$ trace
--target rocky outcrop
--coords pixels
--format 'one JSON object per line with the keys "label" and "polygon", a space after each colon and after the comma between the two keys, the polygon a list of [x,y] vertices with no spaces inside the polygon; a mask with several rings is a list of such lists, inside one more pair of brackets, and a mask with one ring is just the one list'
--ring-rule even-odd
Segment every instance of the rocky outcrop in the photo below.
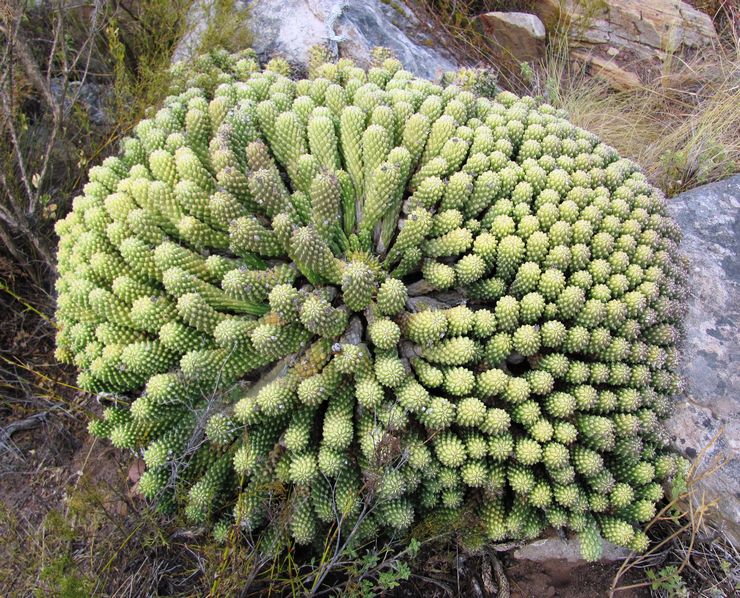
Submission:
{"label": "rocky outcrop", "polygon": [[718,38],[710,16],[679,0],[652,0],[648,3],[641,0],[612,0],[602,3],[585,3],[574,0],[540,0],[533,5],[533,10],[551,30],[560,25],[567,28],[570,41],[578,45],[606,45],[635,51],[641,58],[650,58],[685,48],[697,49],[711,44]]}
{"label": "rocky outcrop", "polygon": [[325,41],[335,44],[339,55],[353,58],[360,66],[368,66],[371,49],[376,46],[389,47],[409,71],[421,76],[433,79],[446,70],[456,69],[455,63],[438,49],[433,47],[431,41],[422,33],[419,21],[411,10],[402,3],[385,4],[379,0],[366,0],[362,2],[350,2],[338,0],[255,0],[251,5],[249,25],[255,33],[255,48],[259,54],[267,55],[278,53],[284,55],[296,63],[305,64],[308,50],[312,45]]}
{"label": "rocky outcrop", "polygon": [[[371,49],[376,46],[389,47],[410,72],[433,80],[446,71],[458,69],[455,62],[438,48],[425,36],[416,15],[402,2],[385,3],[378,0],[365,0],[361,2],[351,2],[344,0],[254,0],[248,3],[238,0],[234,6],[235,18],[241,18],[253,34],[253,47],[263,60],[279,54],[296,66],[303,67],[308,63],[308,51],[312,45],[326,43],[339,56],[352,58],[361,66],[368,67]],[[196,0],[190,10],[190,31],[176,53],[176,61],[192,54],[205,30],[204,23],[214,0]]]}
{"label": "rocky outcrop", "polygon": [[97,126],[110,126],[116,121],[111,111],[113,102],[113,91],[109,85],[88,80],[82,81],[67,81],[62,77],[51,78],[49,85],[49,89],[52,96],[57,102],[64,102],[64,109],[67,113],[75,107],[82,108],[86,113],[90,124]]}
{"label": "rocky outcrop", "polygon": [[670,199],[670,210],[683,231],[682,249],[690,261],[690,293],[685,323],[686,335],[683,347],[683,372],[686,378],[686,387],[668,424],[674,445],[691,460],[701,455],[700,473],[709,471],[722,461],[725,465],[696,484],[694,500],[718,500],[719,522],[736,542],[740,541],[740,366],[740,263],[737,258],[740,242],[740,174],[725,181],[702,186]]}
{"label": "rocky outcrop", "polygon": [[484,33],[491,41],[503,59],[509,59],[519,62],[529,62],[539,60],[544,56],[546,36],[546,31],[542,22],[536,15],[518,12],[491,12],[480,15],[479,20]]}
{"label": "rocky outcrop", "polygon": [[[627,89],[635,87],[647,80],[665,58],[672,54],[699,50],[718,41],[711,17],[680,0],[610,0],[606,2],[585,2],[577,0],[539,0],[531,5],[532,17],[540,20],[549,34],[566,32],[572,60],[584,64],[589,72],[617,89]],[[497,43],[500,35],[502,45],[513,48],[508,54],[522,62],[530,59],[518,57],[517,52],[522,48],[521,56],[531,56],[540,40],[522,27],[510,34],[512,26],[509,22],[523,23],[527,22],[522,13],[489,13],[480,17],[481,22]]]}

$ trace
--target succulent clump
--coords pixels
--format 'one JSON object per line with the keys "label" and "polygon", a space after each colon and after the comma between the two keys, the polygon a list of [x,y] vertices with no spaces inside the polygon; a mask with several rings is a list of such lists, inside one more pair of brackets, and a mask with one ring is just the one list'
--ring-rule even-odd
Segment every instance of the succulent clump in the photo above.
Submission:
{"label": "succulent clump", "polygon": [[90,169],[89,180],[67,217],[58,222],[58,358],[79,367],[79,387],[94,393],[113,393],[115,401],[89,429],[118,447],[141,451],[147,468],[138,486],[142,494],[170,507],[181,506],[193,523],[214,523],[220,537],[232,522],[253,531],[271,524],[276,497],[290,493],[294,498],[288,530],[297,543],[310,544],[333,522],[351,529],[362,514],[361,534],[403,529],[430,515],[472,513],[488,539],[535,538],[551,525],[578,532],[585,558],[598,558],[602,538],[637,550],[647,541],[637,527],[654,514],[663,481],[675,475],[678,464],[660,424],[678,387],[676,343],[682,311],[682,263],[677,252],[678,230],[667,215],[663,196],[633,164],[549,105],[505,92],[486,99],[454,85],[443,87],[415,77],[389,56],[367,71],[346,60],[312,66],[311,79],[291,80],[286,62],[276,59],[261,71],[252,56],[218,54],[196,60],[194,71],[178,70],[181,89],[123,140],[119,154]]}

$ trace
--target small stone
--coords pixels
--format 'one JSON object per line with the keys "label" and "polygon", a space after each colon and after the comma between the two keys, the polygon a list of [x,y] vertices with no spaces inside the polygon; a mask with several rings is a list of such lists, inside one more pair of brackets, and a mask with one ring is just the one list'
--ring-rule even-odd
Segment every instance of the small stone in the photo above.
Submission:
{"label": "small stone", "polygon": [[[568,562],[583,562],[581,555],[579,542],[576,537],[563,537],[552,535],[552,536],[530,542],[516,549],[513,554],[514,558],[518,560],[525,560],[537,562],[542,562],[554,560],[564,560]],[[621,561],[629,554],[629,550],[604,541],[601,561]]]}
{"label": "small stone", "polygon": [[541,20],[535,15],[527,13],[513,12],[490,12],[478,16],[484,31],[501,50],[503,56],[521,62],[528,62],[537,60],[543,56],[545,46],[546,30]]}
{"label": "small stone", "polygon": [[620,51],[616,48],[612,46],[610,46],[606,51],[609,56],[614,56],[618,55]]}

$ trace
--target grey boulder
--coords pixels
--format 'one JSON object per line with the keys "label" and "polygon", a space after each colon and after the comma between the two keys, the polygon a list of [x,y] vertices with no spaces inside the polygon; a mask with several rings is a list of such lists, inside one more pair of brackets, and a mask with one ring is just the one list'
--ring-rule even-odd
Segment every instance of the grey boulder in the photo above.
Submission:
{"label": "grey boulder", "polygon": [[667,424],[674,446],[691,460],[700,457],[699,475],[709,472],[722,462],[723,466],[700,480],[695,486],[693,498],[694,502],[717,500],[717,522],[736,543],[740,539],[740,350],[738,342],[740,315],[740,266],[738,259],[739,234],[737,217],[740,206],[740,174],[726,180],[702,186],[669,199],[669,209],[683,232],[681,248],[690,261],[688,309],[685,322],[686,334],[682,349],[682,371],[686,384],[685,390],[676,400],[675,412]]}
{"label": "grey boulder", "polygon": [[[234,18],[243,20],[245,25],[253,34],[253,47],[263,61],[279,54],[297,67],[307,66],[309,49],[316,44],[327,44],[338,56],[352,58],[363,68],[369,65],[370,52],[374,46],[388,47],[407,69],[419,76],[434,80],[446,71],[459,68],[453,59],[434,45],[432,40],[425,35],[417,17],[402,1],[387,4],[378,0],[364,0],[360,2],[341,0],[253,0],[249,2],[238,0],[234,6]],[[207,20],[213,6],[213,0],[196,0],[191,7],[188,17],[189,31],[175,51],[174,61],[185,60],[195,52],[207,28]]]}

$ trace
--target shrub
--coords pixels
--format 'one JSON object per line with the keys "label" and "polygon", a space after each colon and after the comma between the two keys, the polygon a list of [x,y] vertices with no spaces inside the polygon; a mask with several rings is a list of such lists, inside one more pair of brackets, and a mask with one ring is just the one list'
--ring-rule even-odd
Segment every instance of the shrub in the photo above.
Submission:
{"label": "shrub", "polygon": [[220,538],[233,524],[278,535],[276,500],[291,493],[289,532],[298,544],[311,544],[334,522],[362,537],[405,528],[430,515],[472,513],[489,539],[536,538],[548,525],[577,531],[585,558],[598,558],[603,538],[639,551],[648,541],[636,526],[651,518],[663,493],[659,481],[673,476],[678,465],[660,423],[679,384],[676,367],[684,265],[677,252],[678,230],[666,214],[664,199],[633,164],[548,105],[503,91],[492,100],[415,78],[394,58],[382,57],[367,72],[346,59],[312,68],[312,79],[291,81],[287,63],[277,58],[260,71],[252,54],[213,53],[175,72],[177,94],[122,142],[120,154],[91,169],[88,182],[70,214],[59,223],[58,357],[80,368],[79,386],[93,393],[110,393],[103,418],[90,423],[90,431],[121,448],[142,451],[147,467],[138,490],[164,507],[182,506],[193,523],[213,522]]}

